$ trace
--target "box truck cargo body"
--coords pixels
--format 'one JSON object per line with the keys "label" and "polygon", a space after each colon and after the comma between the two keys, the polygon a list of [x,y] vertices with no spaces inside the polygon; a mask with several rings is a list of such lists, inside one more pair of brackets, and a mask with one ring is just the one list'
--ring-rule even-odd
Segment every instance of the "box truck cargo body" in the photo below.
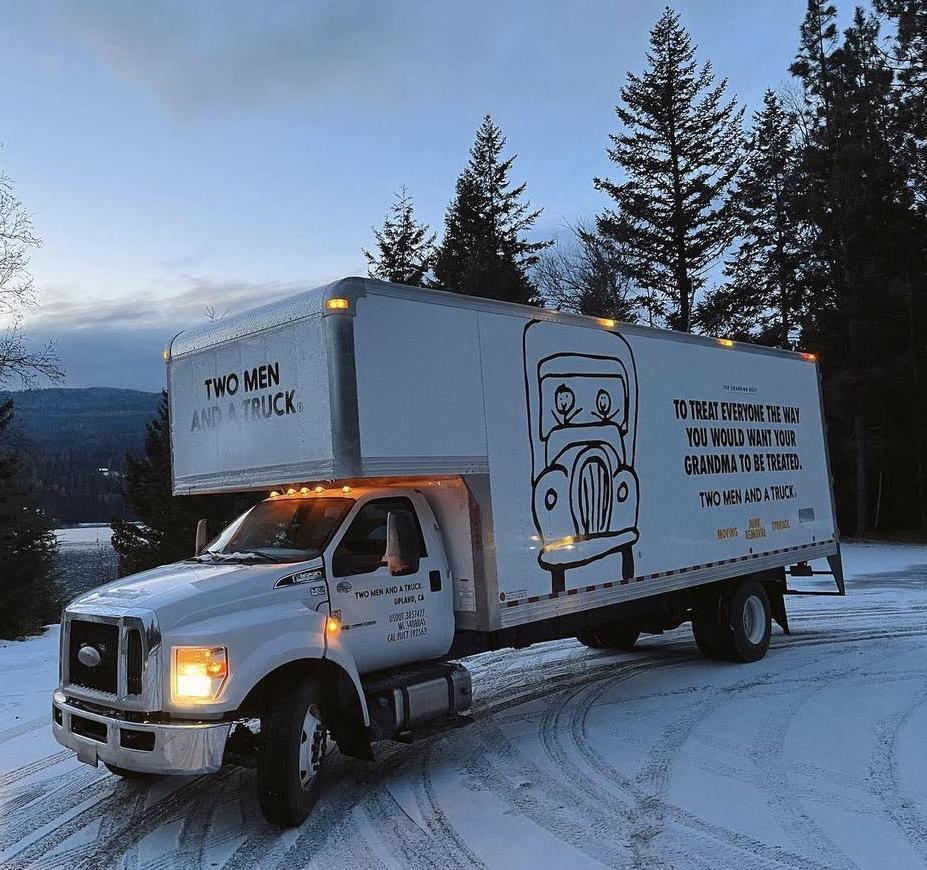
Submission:
{"label": "box truck cargo body", "polygon": [[[830,555],[837,551],[817,366],[804,355],[579,317],[359,280],[310,292],[235,320],[182,334],[172,343],[170,367],[172,439],[177,494],[275,487],[313,480],[459,476],[469,483],[485,523],[480,550],[455,569],[458,587],[482,571],[481,589],[458,589],[457,606],[460,626],[488,630],[664,591],[709,579]],[[448,540],[473,534],[465,523],[444,527]],[[325,300],[346,299],[345,309],[325,309]]]}
{"label": "box truck cargo body", "polygon": [[[270,783],[288,763],[267,748],[275,716],[304,716],[317,744],[330,731],[343,751],[365,755],[371,742],[465,712],[469,702],[469,677],[450,659],[466,653],[575,635],[592,647],[629,648],[641,631],[658,632],[692,619],[699,648],[713,657],[752,661],[766,652],[771,617],[786,628],[786,573],[807,575],[809,561],[824,558],[843,592],[817,365],[812,356],[368,280],[352,278],[178,334],[167,351],[174,491],[179,495],[255,490],[269,495],[197,556],[182,596],[164,577],[133,579],[71,605],[68,620],[115,619],[123,633],[134,618],[157,623],[159,638],[143,642],[149,655],[158,650],[161,690],[147,701],[177,699],[178,650],[194,649],[225,681],[192,712],[216,716],[227,728],[200,769],[215,769],[249,714],[263,723],[250,740]],[[293,637],[269,648],[265,637],[280,630],[271,612],[240,613],[241,590],[203,576],[231,569],[276,607],[290,598],[302,608],[286,611]],[[298,822],[311,805],[316,761],[308,759],[308,784],[267,786],[261,803],[271,820]],[[71,714],[66,667],[55,734],[89,758],[132,769],[124,755],[88,749],[63,720]],[[191,614],[207,589],[228,609],[227,626],[214,614],[206,631]],[[154,610],[138,617],[124,608],[150,591]],[[84,646],[64,636],[62,656],[79,655]],[[192,709],[177,701],[167,712],[181,722]],[[270,683],[287,696],[286,703],[267,694]]]}

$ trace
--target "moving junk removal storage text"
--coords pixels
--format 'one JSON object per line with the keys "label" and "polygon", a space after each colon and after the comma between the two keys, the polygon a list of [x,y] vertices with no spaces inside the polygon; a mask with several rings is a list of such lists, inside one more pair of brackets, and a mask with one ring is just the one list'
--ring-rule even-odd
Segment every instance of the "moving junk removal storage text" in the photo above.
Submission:
{"label": "moving junk removal storage text", "polygon": [[[687,449],[682,461],[684,474],[690,479],[705,476],[731,476],[733,485],[717,489],[699,489],[697,494],[701,508],[725,507],[770,502],[790,501],[798,497],[796,484],[788,479],[788,473],[802,470],[802,466],[797,449],[801,416],[799,406],[679,398],[673,400],[675,418],[684,429]],[[756,530],[747,529],[744,537],[765,536],[758,525]],[[735,479],[739,475],[750,475],[752,481],[744,486]],[[769,479],[758,485],[755,475],[770,475]]]}
{"label": "moving junk removal storage text", "polygon": [[200,409],[194,410],[190,431],[217,427],[224,422],[252,421],[298,413],[303,409],[295,400],[296,389],[274,389],[280,385],[280,367],[278,361],[244,370],[240,375],[236,372],[230,372],[224,375],[205,379],[203,383],[207,404]]}

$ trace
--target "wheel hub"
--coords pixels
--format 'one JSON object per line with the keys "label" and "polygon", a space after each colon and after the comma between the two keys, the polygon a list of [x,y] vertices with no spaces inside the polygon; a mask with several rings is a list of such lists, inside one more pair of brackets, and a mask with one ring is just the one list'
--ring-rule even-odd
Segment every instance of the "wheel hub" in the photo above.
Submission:
{"label": "wheel hub", "polygon": [[745,600],[743,611],[743,626],[746,637],[751,644],[757,645],[762,641],[765,630],[765,611],[762,603],[758,596],[752,595]]}
{"label": "wheel hub", "polygon": [[321,720],[321,713],[317,705],[313,704],[308,707],[301,731],[299,754],[299,774],[301,786],[307,790],[311,787],[319,771],[327,749],[327,732]]}

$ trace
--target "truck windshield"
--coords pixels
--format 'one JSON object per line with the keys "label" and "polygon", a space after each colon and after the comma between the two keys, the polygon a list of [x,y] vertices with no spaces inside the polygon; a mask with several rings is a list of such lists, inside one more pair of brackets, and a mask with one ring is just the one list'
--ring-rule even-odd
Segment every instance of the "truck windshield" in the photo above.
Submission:
{"label": "truck windshield", "polygon": [[319,556],[352,506],[353,500],[345,498],[298,498],[280,498],[259,503],[232,523],[209,545],[200,558],[227,559],[264,558],[268,561],[301,561]]}

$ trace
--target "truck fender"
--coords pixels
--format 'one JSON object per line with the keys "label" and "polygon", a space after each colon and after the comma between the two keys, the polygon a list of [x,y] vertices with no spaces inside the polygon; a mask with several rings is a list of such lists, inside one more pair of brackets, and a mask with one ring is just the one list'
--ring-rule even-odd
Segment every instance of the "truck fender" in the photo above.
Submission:
{"label": "truck fender", "polygon": [[371,725],[364,691],[360,676],[352,653],[346,646],[338,642],[337,638],[327,637],[325,658],[337,665],[347,678],[355,690],[364,727]]}

